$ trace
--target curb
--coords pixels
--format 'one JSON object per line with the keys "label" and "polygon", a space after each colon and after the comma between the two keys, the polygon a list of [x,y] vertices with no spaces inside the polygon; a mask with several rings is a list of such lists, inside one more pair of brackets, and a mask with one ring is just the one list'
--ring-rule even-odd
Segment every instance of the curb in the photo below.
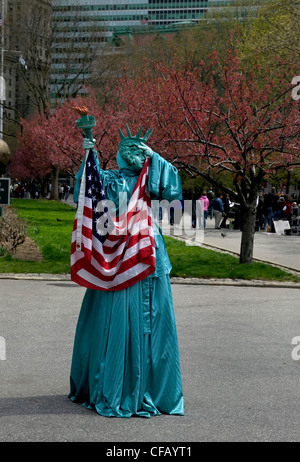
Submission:
{"label": "curb", "polygon": [[[264,263],[278,268],[293,274],[297,276],[300,276],[300,271],[296,268],[283,265],[277,263],[272,261],[253,257],[253,261],[260,263]],[[228,254],[233,256],[237,258],[239,258],[239,253],[217,246],[211,244],[201,243],[195,241],[193,244],[199,247],[206,248],[206,249]],[[173,236],[169,234],[167,235],[170,237],[174,237],[172,238],[177,239],[183,242],[187,242],[187,239],[183,237]]]}
{"label": "curb", "polygon": [[[298,275],[300,275],[300,271],[294,267],[290,267],[282,265],[272,261],[253,257],[253,261],[255,261],[261,263],[265,263],[272,266],[277,267],[284,270],[292,273]],[[203,247],[209,249],[217,251],[224,253],[227,253],[234,256],[238,258],[239,257],[239,253],[227,250],[220,247],[217,247],[213,245],[209,244],[203,244]]]}
{"label": "curb", "polygon": [[[171,284],[194,285],[202,285],[225,286],[255,287],[257,287],[300,289],[300,283],[290,282],[265,281],[257,280],[220,279],[215,279],[211,278],[207,279],[192,278],[170,277]],[[3,273],[0,275],[0,279],[21,280],[51,281],[72,282],[69,274],[41,274],[35,273],[31,274]]]}
{"label": "curb", "polygon": [[227,286],[253,287],[286,288],[300,289],[300,283],[290,282],[266,281],[257,280],[227,279],[204,279],[190,278],[186,278],[170,277],[171,284],[177,284],[200,285]]}

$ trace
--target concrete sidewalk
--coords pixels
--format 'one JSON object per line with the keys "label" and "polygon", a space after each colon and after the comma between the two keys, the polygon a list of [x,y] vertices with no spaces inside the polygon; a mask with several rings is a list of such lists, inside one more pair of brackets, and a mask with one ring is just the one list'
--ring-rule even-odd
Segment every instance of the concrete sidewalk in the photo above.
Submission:
{"label": "concrete sidewalk", "polygon": [[[296,272],[300,272],[300,236],[284,235],[278,235],[274,233],[268,233],[264,231],[255,232],[254,241],[254,260],[270,263]],[[241,238],[241,231],[232,229],[214,229],[214,219],[208,219],[205,231],[197,230],[197,237],[195,241],[193,240],[192,244],[197,245],[202,245],[206,247],[231,253],[238,256],[240,252]],[[165,216],[162,225],[162,230],[165,235],[172,235],[179,238],[183,238],[188,242],[192,240],[186,237],[181,233],[180,228],[170,227]],[[193,234],[192,229],[189,233]]]}

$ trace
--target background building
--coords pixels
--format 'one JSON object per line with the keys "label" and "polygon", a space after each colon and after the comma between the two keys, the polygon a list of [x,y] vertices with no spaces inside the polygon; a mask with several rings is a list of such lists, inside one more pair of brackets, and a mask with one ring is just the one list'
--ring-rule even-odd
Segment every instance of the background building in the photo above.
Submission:
{"label": "background building", "polygon": [[148,0],[148,19],[151,25],[167,25],[176,22],[187,21],[198,22],[203,16],[208,7],[208,0],[193,1],[171,0]]}
{"label": "background building", "polygon": [[51,12],[51,0],[2,0],[1,5],[1,74],[4,78],[5,88],[1,102],[1,120],[0,136],[6,139],[10,146],[14,144],[16,131],[19,127],[18,121],[22,117],[26,117],[35,110],[43,111],[49,100],[49,85],[50,51],[49,45]]}
{"label": "background building", "polygon": [[194,25],[202,18],[209,0],[193,1],[173,0],[99,0],[52,0],[53,40],[51,74],[51,97],[53,101],[64,98],[82,91],[83,82],[88,82],[92,72],[92,63],[100,54],[112,53],[112,49],[108,51],[105,47],[108,43],[118,46],[124,44],[122,37],[136,34],[165,33],[169,32],[168,26],[172,25],[172,30],[181,27]]}
{"label": "background building", "polygon": [[[101,63],[101,57],[110,53],[122,53],[121,49],[127,39],[141,35],[173,33],[181,29],[192,26],[201,21],[207,11],[218,11],[231,0],[55,0],[2,0],[2,24],[1,28],[2,40],[1,55],[2,71],[0,77],[4,76],[6,87],[0,94],[0,120],[4,128],[0,127],[0,136],[11,136],[13,141],[20,117],[25,117],[36,110],[43,112],[50,102],[65,99],[84,91],[84,86],[92,81],[93,63]],[[252,6],[254,0],[248,0]]]}

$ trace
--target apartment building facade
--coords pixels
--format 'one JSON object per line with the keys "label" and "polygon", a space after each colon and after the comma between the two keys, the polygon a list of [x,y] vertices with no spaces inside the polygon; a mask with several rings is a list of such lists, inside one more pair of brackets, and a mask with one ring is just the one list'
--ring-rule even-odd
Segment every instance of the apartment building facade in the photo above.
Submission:
{"label": "apartment building facade", "polygon": [[1,70],[0,74],[3,78],[1,89],[1,116],[1,137],[5,138],[10,144],[14,144],[14,136],[19,127],[18,122],[20,118],[25,117],[37,109],[42,111],[49,100],[49,85],[50,51],[49,45],[51,12],[51,0],[6,0],[1,2],[1,20],[0,24],[1,36]]}
{"label": "apartment building facade", "polygon": [[83,82],[87,80],[91,72],[91,64],[95,58],[101,54],[106,44],[116,36],[120,37],[121,33],[139,33],[162,32],[162,28],[177,24],[188,23],[193,24],[201,20],[209,0],[196,1],[192,0],[84,0],[80,1],[72,0],[52,0],[52,15],[54,38],[52,52],[52,60],[50,84],[52,100],[61,99],[68,95],[76,93]]}

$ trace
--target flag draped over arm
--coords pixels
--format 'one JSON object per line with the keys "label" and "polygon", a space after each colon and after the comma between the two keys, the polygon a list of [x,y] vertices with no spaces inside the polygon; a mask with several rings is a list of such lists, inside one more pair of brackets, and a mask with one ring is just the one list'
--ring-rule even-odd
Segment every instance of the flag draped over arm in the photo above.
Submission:
{"label": "flag draped over arm", "polygon": [[151,202],[148,188],[149,158],[146,159],[125,212],[114,217],[108,209],[105,195],[103,189],[99,172],[97,168],[93,151],[91,149],[88,154],[82,180],[77,211],[73,228],[71,250],[71,279],[78,284],[87,288],[102,290],[120,290],[130,286],[146,277],[154,272],[156,264],[154,235],[152,220]]}

